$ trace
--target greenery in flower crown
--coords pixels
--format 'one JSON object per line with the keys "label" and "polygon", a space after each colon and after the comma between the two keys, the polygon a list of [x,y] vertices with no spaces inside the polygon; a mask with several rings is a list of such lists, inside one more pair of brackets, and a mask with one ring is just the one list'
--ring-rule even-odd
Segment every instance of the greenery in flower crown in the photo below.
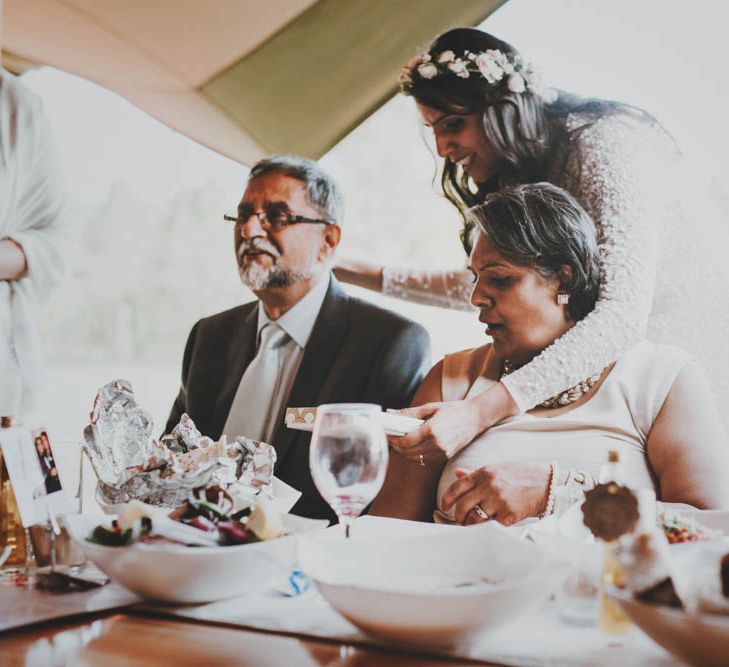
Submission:
{"label": "greenery in flower crown", "polygon": [[492,86],[505,87],[509,92],[518,94],[529,91],[548,100],[549,94],[541,74],[529,63],[525,62],[520,54],[508,54],[496,49],[490,49],[483,52],[475,53],[466,50],[460,58],[450,49],[437,54],[425,53],[418,56],[404,68],[400,81],[401,87],[406,91],[417,78],[428,80],[444,75],[467,79],[473,76],[479,76]]}

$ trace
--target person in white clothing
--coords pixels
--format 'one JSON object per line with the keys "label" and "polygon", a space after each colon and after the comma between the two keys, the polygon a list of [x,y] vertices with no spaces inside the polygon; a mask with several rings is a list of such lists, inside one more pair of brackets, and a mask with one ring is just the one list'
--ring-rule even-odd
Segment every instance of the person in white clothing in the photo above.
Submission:
{"label": "person in white clothing", "polygon": [[[628,105],[596,99],[585,99],[545,87],[543,80],[512,46],[478,29],[455,29],[438,36],[429,49],[406,68],[401,84],[402,92],[414,98],[424,123],[433,130],[438,154],[444,159],[441,189],[462,214],[491,193],[511,184],[546,181],[567,189],[584,207],[597,225],[603,277],[595,309],[585,318],[584,325],[570,330],[531,362],[494,385],[488,392],[471,396],[467,402],[426,404],[409,412],[417,417],[429,418],[425,425],[400,441],[412,458],[443,453],[450,457],[480,433],[506,416],[522,413],[615,360],[643,338],[691,349],[706,371],[719,406],[729,400],[729,357],[723,336],[729,327],[729,263],[723,258],[729,243],[729,227],[699,199],[675,142],[651,115]],[[470,277],[467,270],[421,271],[340,260],[336,275],[343,280],[382,290],[385,294],[445,307],[469,309]],[[469,224],[465,217],[462,237],[467,253]]]}
{"label": "person in white clothing", "polygon": [[[421,466],[394,452],[385,484],[370,513],[412,519],[446,521],[467,524],[494,519],[506,525],[552,513],[557,487],[572,485],[584,489],[592,485],[610,450],[620,450],[629,486],[653,489],[660,500],[708,508],[729,508],[729,443],[701,370],[688,354],[676,347],[641,341],[628,351],[527,412],[502,420],[449,460],[430,460]],[[566,192],[546,182],[509,187],[490,195],[469,216],[478,230],[469,262],[475,281],[471,298],[493,343],[447,356],[433,368],[414,397],[414,403],[464,399],[484,391],[528,363],[566,333],[585,327],[597,300],[600,276],[599,255],[595,226],[583,208]]]}
{"label": "person in white clothing", "polygon": [[44,114],[40,98],[7,71],[0,69],[0,414],[14,417],[20,422],[29,415],[36,406],[41,380],[41,355],[38,329],[42,308],[66,271],[72,240],[72,231],[65,211],[66,193],[60,162],[50,128]]}

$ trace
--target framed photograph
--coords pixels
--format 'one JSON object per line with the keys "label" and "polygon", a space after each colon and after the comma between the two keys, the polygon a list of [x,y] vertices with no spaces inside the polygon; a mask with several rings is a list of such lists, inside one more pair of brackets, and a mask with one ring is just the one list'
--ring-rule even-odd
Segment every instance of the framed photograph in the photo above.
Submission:
{"label": "framed photograph", "polygon": [[43,428],[31,432],[20,428],[0,429],[0,443],[10,479],[19,509],[22,523],[26,527],[47,521],[50,515],[56,516],[72,511],[71,503],[63,490],[47,430]]}
{"label": "framed photograph", "polygon": [[62,489],[57,468],[46,429],[39,429],[31,433],[40,465],[46,494],[52,494]]}

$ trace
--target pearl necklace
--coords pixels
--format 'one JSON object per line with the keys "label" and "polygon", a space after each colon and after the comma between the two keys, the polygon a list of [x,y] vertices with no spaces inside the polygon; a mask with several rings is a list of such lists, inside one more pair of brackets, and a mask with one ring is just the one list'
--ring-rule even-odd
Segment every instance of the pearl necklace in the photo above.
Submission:
{"label": "pearl necklace", "polygon": [[[576,401],[591,390],[601,377],[603,371],[601,370],[570,388],[553,397],[546,400],[536,406],[541,408],[550,409],[566,406]],[[508,360],[504,359],[502,368],[501,377],[511,374],[519,368],[515,366]]]}

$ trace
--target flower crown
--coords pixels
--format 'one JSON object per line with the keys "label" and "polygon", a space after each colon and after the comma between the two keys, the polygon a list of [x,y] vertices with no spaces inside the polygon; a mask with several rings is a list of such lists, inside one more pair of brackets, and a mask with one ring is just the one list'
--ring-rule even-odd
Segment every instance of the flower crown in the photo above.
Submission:
{"label": "flower crown", "polygon": [[406,89],[411,85],[416,77],[429,80],[442,75],[452,75],[465,79],[479,75],[491,86],[504,86],[512,93],[523,93],[527,90],[547,100],[551,98],[550,92],[547,88],[541,75],[530,63],[525,62],[520,54],[508,54],[496,49],[491,49],[476,53],[465,51],[462,57],[457,57],[451,49],[435,54],[427,52],[418,56],[404,68],[400,81],[401,86]]}

